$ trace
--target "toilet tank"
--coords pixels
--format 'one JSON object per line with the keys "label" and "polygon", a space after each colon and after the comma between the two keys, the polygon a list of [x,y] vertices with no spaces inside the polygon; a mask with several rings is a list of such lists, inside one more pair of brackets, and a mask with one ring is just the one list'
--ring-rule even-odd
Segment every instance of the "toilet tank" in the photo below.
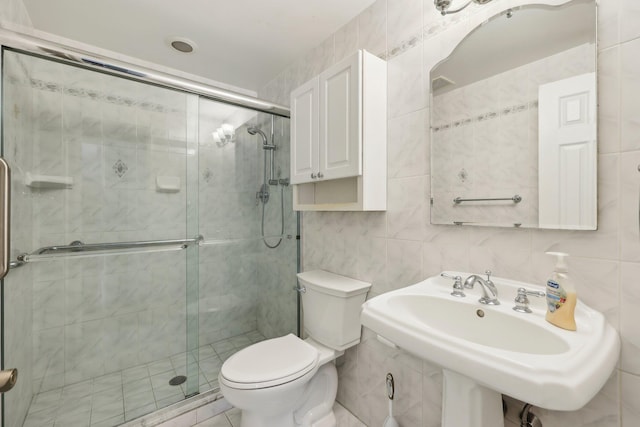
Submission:
{"label": "toilet tank", "polygon": [[372,284],[321,270],[314,270],[298,274],[299,287],[307,289],[302,294],[302,306],[305,332],[313,339],[333,349],[341,351],[359,343],[361,334],[361,326],[359,318],[361,307]]}

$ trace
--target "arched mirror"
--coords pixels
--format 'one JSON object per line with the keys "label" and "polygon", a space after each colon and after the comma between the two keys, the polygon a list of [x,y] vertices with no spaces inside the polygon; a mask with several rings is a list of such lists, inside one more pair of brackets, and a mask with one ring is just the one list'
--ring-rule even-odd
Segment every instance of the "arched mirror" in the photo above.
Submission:
{"label": "arched mirror", "polygon": [[[571,0],[559,5],[525,5],[502,11],[477,27],[458,44],[450,55],[431,69],[431,223],[444,224],[590,230],[597,229],[597,169],[596,0]],[[447,44],[445,35],[439,42]]]}

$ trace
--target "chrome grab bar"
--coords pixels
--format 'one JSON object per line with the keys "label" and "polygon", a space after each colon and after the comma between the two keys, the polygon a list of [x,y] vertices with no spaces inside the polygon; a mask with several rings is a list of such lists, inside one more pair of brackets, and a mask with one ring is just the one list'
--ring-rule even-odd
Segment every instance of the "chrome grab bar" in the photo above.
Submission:
{"label": "chrome grab bar", "polygon": [[194,243],[198,243],[203,239],[201,235],[196,238],[168,240],[137,241],[125,242],[101,243],[86,244],[80,241],[75,241],[68,245],[60,246],[50,246],[39,248],[31,254],[39,255],[52,253],[71,252],[82,252],[107,250],[130,249],[171,245],[184,245],[186,247]]}
{"label": "chrome grab bar", "polygon": [[68,245],[64,245],[48,246],[40,248],[30,253],[24,253],[19,255],[16,261],[10,262],[10,268],[15,268],[23,265],[28,262],[37,260],[40,258],[51,258],[46,255],[59,255],[80,256],[93,253],[111,253],[116,254],[120,251],[139,250],[156,248],[161,251],[163,247],[165,248],[174,247],[179,250],[184,249],[194,244],[198,244],[203,241],[203,237],[200,235],[195,238],[185,239],[159,240],[104,243],[96,243],[86,244],[80,241],[75,241]]}
{"label": "chrome grab bar", "polygon": [[468,199],[464,199],[460,197],[456,197],[453,201],[455,204],[459,204],[463,202],[478,201],[511,201],[515,203],[519,203],[522,201],[522,197],[516,194],[512,197],[508,198],[486,198]]}
{"label": "chrome grab bar", "polygon": [[0,257],[0,280],[8,273],[11,264],[9,260],[10,254],[10,190],[11,186],[10,173],[10,169],[7,163],[4,159],[0,158],[0,246],[2,253]]}
{"label": "chrome grab bar", "polygon": [[[76,241],[72,242],[68,245],[58,245],[42,247],[30,253],[23,253],[17,256],[16,260],[12,261],[8,264],[11,269],[19,267],[29,262],[44,260],[65,256],[72,257],[85,257],[94,256],[98,254],[113,255],[128,253],[159,252],[164,251],[184,249],[194,244],[201,246],[220,245],[225,245],[243,242],[252,239],[218,239],[206,240],[200,235],[195,238],[187,239],[165,240],[140,241],[105,243],[96,243],[86,244],[80,241]],[[299,237],[289,234],[285,235],[269,236],[265,237],[278,237],[285,238],[289,240]],[[256,240],[262,240],[262,237]]]}

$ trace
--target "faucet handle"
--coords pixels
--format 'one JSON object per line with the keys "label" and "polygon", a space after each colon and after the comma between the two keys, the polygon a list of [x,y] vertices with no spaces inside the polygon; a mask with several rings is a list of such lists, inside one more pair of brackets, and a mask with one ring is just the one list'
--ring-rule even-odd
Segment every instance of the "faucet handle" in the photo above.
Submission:
{"label": "faucet handle", "polygon": [[462,283],[462,277],[460,276],[455,276],[444,273],[441,273],[441,277],[443,277],[448,278],[454,280],[453,290],[451,293],[452,296],[459,297],[464,297],[466,296],[463,290],[464,289]]}
{"label": "faucet handle", "polygon": [[541,291],[531,291],[521,287],[517,291],[517,295],[514,301],[515,305],[513,308],[514,311],[525,313],[531,313],[532,311],[529,307],[530,302],[528,298],[529,295],[538,297],[542,297],[546,296],[546,293]]}
{"label": "faucet handle", "polygon": [[487,282],[491,282],[491,278],[492,272],[491,270],[486,270],[485,273],[487,276]]}

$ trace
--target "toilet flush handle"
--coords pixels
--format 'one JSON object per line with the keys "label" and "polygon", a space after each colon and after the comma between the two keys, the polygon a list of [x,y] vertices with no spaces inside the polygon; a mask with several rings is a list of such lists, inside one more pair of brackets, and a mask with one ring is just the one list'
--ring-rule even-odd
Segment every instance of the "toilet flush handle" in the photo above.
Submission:
{"label": "toilet flush handle", "polygon": [[300,293],[306,293],[306,287],[302,286],[303,287],[295,286],[293,289]]}

